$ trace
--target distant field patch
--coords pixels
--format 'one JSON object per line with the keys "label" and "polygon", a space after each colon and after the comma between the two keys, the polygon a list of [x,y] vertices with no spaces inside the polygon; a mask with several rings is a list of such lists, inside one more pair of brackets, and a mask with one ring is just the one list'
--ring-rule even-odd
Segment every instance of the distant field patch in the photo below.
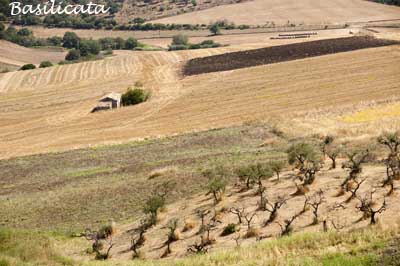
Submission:
{"label": "distant field patch", "polygon": [[398,103],[396,104],[389,105],[382,107],[374,107],[370,108],[360,111],[348,116],[343,117],[342,119],[344,122],[351,123],[367,122],[379,120],[383,118],[389,118],[393,117],[400,116],[400,104]]}
{"label": "distant field patch", "polygon": [[371,37],[357,36],[358,37],[340,38],[307,42],[276,46],[252,50],[235,52],[199,58],[195,58],[188,61],[183,70],[184,75],[195,75],[199,74],[237,69],[261,65],[264,65],[312,57],[351,51],[355,50],[399,44],[397,41],[377,39]]}

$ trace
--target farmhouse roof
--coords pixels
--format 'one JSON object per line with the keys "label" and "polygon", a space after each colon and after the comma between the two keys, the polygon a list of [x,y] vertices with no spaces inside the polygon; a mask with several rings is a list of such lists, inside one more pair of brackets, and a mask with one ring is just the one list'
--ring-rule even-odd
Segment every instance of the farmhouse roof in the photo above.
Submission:
{"label": "farmhouse roof", "polygon": [[110,99],[118,101],[121,99],[121,95],[120,93],[112,92],[102,97],[100,101],[101,101],[105,100]]}

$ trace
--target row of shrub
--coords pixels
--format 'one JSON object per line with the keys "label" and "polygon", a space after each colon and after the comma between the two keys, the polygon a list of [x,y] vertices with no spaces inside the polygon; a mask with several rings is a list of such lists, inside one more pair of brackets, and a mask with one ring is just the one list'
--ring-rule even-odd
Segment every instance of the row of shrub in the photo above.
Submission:
{"label": "row of shrub", "polygon": [[26,47],[43,46],[60,46],[68,48],[88,47],[92,49],[106,50],[109,49],[125,49],[130,50],[134,49],[139,46],[139,42],[135,39],[131,37],[125,40],[119,37],[113,38],[108,37],[95,40],[91,40],[85,39],[78,37],[76,33],[72,32],[66,32],[63,37],[54,36],[47,38],[37,38],[33,35],[32,31],[27,28],[22,28],[18,30],[14,27],[11,26],[6,29],[4,24],[0,23],[0,39],[4,39],[9,41]]}
{"label": "row of shrub", "polygon": [[[169,24],[159,23],[145,23],[145,20],[141,18],[136,18],[127,24],[118,24],[115,19],[92,16],[85,16],[83,15],[74,17],[64,14],[61,15],[57,14],[49,15],[43,19],[37,16],[31,15],[26,15],[15,17],[13,17],[12,23],[16,25],[26,26],[33,25],[43,25],[50,28],[62,28],[85,29],[95,29],[118,30],[143,31],[166,30],[193,30],[191,31],[210,29],[216,25],[220,28],[226,30],[239,29],[243,30],[251,27],[248,25],[236,25],[225,20],[221,20],[210,24],[179,24],[173,23]],[[0,16],[0,21],[4,21],[7,19],[3,14],[4,20]]]}
{"label": "row of shrub", "polygon": [[122,30],[142,31],[161,30],[199,30],[210,29],[213,25],[217,25],[219,28],[227,30],[237,29],[241,29],[241,30],[250,28],[250,25],[236,25],[233,23],[229,23],[225,21],[218,21],[211,24],[179,24],[171,23],[173,24],[153,23],[149,23],[137,24],[139,23],[119,25],[115,27],[115,29]]}
{"label": "row of shrub", "polygon": [[23,46],[27,47],[40,46],[61,46],[62,37],[39,38],[34,37],[31,31],[27,28],[23,28],[18,30],[14,27],[8,27],[6,30],[4,24],[0,23],[0,38],[17,44]]}
{"label": "row of shrub", "polygon": [[[39,66],[39,68],[45,68],[53,66],[53,65],[54,64],[49,61],[42,61]],[[36,66],[33,64],[26,64],[22,66],[19,70],[27,70],[36,69]]]}
{"label": "row of shrub", "polygon": [[185,35],[179,34],[174,36],[173,37],[171,45],[169,45],[169,49],[170,51],[175,50],[182,50],[195,49],[212,48],[219,47],[222,45],[211,40],[205,40],[199,43],[189,43],[189,38]]}

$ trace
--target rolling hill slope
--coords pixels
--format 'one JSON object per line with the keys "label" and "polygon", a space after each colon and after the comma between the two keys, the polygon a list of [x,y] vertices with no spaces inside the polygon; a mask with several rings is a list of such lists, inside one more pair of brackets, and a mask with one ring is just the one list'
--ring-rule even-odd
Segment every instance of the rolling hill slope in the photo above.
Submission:
{"label": "rolling hill slope", "polygon": [[47,60],[56,63],[62,60],[64,60],[66,53],[56,49],[50,49],[43,48],[39,49],[27,48],[4,40],[0,40],[0,63],[11,64],[9,65],[21,66],[29,63],[36,64],[40,64],[40,62]]}
{"label": "rolling hill slope", "polygon": [[[396,67],[400,61],[400,46],[368,49],[264,66],[187,77],[182,79],[180,75],[181,66],[186,59],[238,50],[237,47],[175,52],[125,52],[115,57],[104,60],[0,75],[0,147],[3,151],[1,158],[26,154],[64,150],[93,145],[120,142],[141,138],[162,136],[238,124],[251,120],[272,118],[277,115],[294,113],[326,107],[337,107],[373,100],[377,101],[400,96],[400,78]],[[110,91],[123,91],[136,81],[142,81],[147,89],[152,90],[152,97],[150,101],[140,105],[96,114],[89,113],[100,97]]]}
{"label": "rolling hill slope", "polygon": [[277,25],[287,24],[287,22],[298,24],[303,23],[308,24],[337,23],[354,22],[375,20],[400,19],[400,7],[389,6],[362,0],[354,0],[350,1],[344,0],[335,0],[329,1],[319,0],[315,1],[311,0],[292,0],[288,1],[270,0],[255,0],[251,1],[232,5],[216,7],[209,9],[156,20],[153,22],[166,23],[179,23],[206,24],[217,20],[226,19],[237,24],[262,25],[268,22],[273,22]]}

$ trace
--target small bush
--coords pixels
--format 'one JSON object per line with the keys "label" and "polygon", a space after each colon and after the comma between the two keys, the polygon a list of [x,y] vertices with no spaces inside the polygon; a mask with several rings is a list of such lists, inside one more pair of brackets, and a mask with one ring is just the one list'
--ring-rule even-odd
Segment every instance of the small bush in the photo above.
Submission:
{"label": "small bush", "polygon": [[257,237],[259,236],[259,232],[258,230],[254,228],[250,228],[246,233],[244,237],[244,238],[248,238]]}
{"label": "small bush", "polygon": [[27,64],[23,65],[20,69],[21,70],[27,70],[36,69],[36,66],[32,64]]}
{"label": "small bush", "polygon": [[143,102],[147,101],[150,96],[149,92],[146,91],[142,89],[134,88],[136,89],[128,89],[122,96],[121,101],[123,106],[135,105]]}
{"label": "small bush", "polygon": [[172,45],[176,45],[176,46],[180,45],[187,46],[189,44],[188,39],[189,38],[185,35],[179,34],[178,35],[174,35],[172,41]]}
{"label": "small bush", "polygon": [[136,39],[132,38],[128,38],[125,42],[125,49],[130,50],[131,50],[137,47],[139,43],[138,42]]}
{"label": "small bush", "polygon": [[157,216],[160,209],[164,207],[166,203],[164,198],[160,196],[156,195],[151,197],[146,201],[144,208],[143,206],[143,212],[150,215],[149,220],[149,225],[155,225],[157,222]]}
{"label": "small bush", "polygon": [[207,185],[208,194],[212,194],[213,196],[214,202],[215,204],[219,203],[222,199],[223,194],[225,190],[227,183],[227,182],[223,177],[219,176],[213,176],[209,181]]}
{"label": "small bush", "polygon": [[226,236],[234,233],[238,230],[237,229],[235,224],[231,223],[232,224],[229,224],[225,227],[224,228],[221,234],[221,236]]}
{"label": "small bush", "polygon": [[212,25],[211,25],[210,29],[209,29],[212,34],[215,35],[219,35],[221,34],[220,30],[220,26],[216,23]]}
{"label": "small bush", "polygon": [[49,61],[42,61],[40,64],[39,68],[44,68],[53,66],[53,64]]}
{"label": "small bush", "polygon": [[98,234],[99,238],[104,239],[108,238],[110,236],[114,235],[116,232],[115,224],[114,223],[110,223],[110,224],[105,225],[101,227]]}
{"label": "small bush", "polygon": [[69,51],[65,58],[65,60],[70,61],[72,61],[79,60],[81,56],[80,51],[75,49],[73,49]]}
{"label": "small bush", "polygon": [[169,48],[170,51],[179,50],[186,50],[190,47],[187,45],[170,45]]}

